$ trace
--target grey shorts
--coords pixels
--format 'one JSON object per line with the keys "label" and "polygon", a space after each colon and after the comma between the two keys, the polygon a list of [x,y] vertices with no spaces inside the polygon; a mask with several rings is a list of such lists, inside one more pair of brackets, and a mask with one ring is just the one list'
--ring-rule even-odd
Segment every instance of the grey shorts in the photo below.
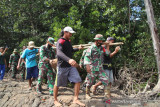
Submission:
{"label": "grey shorts", "polygon": [[78,83],[82,81],[80,76],[76,68],[74,67],[67,67],[65,68],[57,67],[57,73],[55,83],[56,86],[67,86],[67,84],[68,80],[73,83]]}
{"label": "grey shorts", "polygon": [[109,83],[113,83],[114,79],[113,77],[113,73],[112,70],[105,69],[106,74],[107,72],[108,77],[108,81]]}

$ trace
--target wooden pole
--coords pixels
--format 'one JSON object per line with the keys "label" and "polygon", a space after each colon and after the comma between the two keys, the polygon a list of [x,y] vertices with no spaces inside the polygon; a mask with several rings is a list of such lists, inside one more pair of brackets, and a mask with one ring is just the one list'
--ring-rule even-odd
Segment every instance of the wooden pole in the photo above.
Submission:
{"label": "wooden pole", "polygon": [[[92,44],[83,44],[77,45],[73,45],[73,48],[76,48],[80,46],[81,45],[83,46],[81,47],[87,48],[93,44],[95,42],[90,43]],[[111,43],[109,44],[110,46],[113,45],[111,46],[116,45],[123,45],[125,43],[121,42],[117,42],[115,43]],[[56,49],[56,47],[54,47],[52,48]],[[34,47],[37,48],[41,48],[39,47]],[[104,43],[105,43],[105,42],[104,41]]]}
{"label": "wooden pole", "polygon": [[[91,45],[95,42],[90,43],[92,44],[84,44],[77,45],[73,45],[74,48],[79,47],[81,45],[85,48],[86,47],[92,46]],[[111,46],[116,45],[123,45],[125,43],[121,42],[117,42],[115,43],[109,43],[110,46],[113,45]],[[102,42],[105,43],[107,42]]]}

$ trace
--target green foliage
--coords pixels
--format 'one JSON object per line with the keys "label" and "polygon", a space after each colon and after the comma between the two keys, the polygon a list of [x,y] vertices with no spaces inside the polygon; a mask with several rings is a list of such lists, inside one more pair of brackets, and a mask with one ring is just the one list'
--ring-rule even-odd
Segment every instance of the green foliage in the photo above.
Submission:
{"label": "green foliage", "polygon": [[[2,46],[8,45],[11,50],[16,47],[20,48],[24,45],[27,45],[30,40],[35,41],[35,46],[40,46],[45,43],[48,36],[54,37],[56,41],[60,38],[59,35],[62,29],[66,26],[70,26],[77,32],[71,37],[72,44],[80,44],[87,43],[93,40],[94,36],[99,33],[103,35],[106,39],[109,36],[115,37],[117,42],[121,40],[125,44],[121,47],[121,51],[114,57],[113,62],[114,67],[116,71],[117,70],[122,67],[126,66],[135,70],[139,71],[143,71],[150,72],[152,68],[156,72],[156,64],[153,52],[152,41],[150,35],[150,31],[148,27],[144,5],[143,0],[134,0],[129,2],[125,0],[124,1],[120,0],[1,0],[0,3],[0,17],[1,21],[0,32],[1,35],[0,44]],[[159,2],[156,0],[152,0],[153,5],[155,13],[155,16],[159,31],[160,27],[159,8]],[[74,57],[78,63],[82,52],[80,51],[76,53],[75,52]],[[139,10],[134,9],[138,6]],[[11,54],[10,50],[7,54]],[[114,50],[114,46],[112,50]]]}
{"label": "green foliage", "polygon": [[158,29],[159,34],[160,34],[160,30],[159,32],[160,26],[160,16],[159,18],[160,14],[160,10],[159,12],[160,6],[160,1],[158,0],[154,0],[150,1],[152,2],[154,13],[155,18]]}

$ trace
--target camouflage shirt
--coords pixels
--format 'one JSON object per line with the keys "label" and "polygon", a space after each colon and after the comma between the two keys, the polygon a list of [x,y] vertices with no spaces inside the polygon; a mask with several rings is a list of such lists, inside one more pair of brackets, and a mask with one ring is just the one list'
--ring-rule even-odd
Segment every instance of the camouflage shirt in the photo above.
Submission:
{"label": "camouflage shirt", "polygon": [[51,46],[50,50],[47,45],[42,45],[40,48],[39,62],[39,64],[49,64],[49,62],[44,60],[48,59],[46,58],[51,59],[55,59],[55,51]]}
{"label": "camouflage shirt", "polygon": [[10,55],[9,64],[14,65],[18,65],[19,55],[18,54],[14,54],[14,53]]}
{"label": "camouflage shirt", "polygon": [[103,65],[102,67],[103,63],[102,59],[104,54],[103,49],[103,47],[102,46],[98,47],[94,44],[90,46],[86,51],[86,53],[84,57],[84,65],[85,65],[89,64],[91,68],[91,71],[99,71],[101,67],[103,70]]}
{"label": "camouflage shirt", "polygon": [[[22,60],[20,65],[23,66],[21,65],[25,64]],[[20,57],[23,53],[23,52],[22,50],[20,53]]]}
{"label": "camouflage shirt", "polygon": [[86,48],[83,52],[81,57],[80,60],[79,64],[80,66],[84,66],[84,57],[86,53],[86,49],[87,50]]}

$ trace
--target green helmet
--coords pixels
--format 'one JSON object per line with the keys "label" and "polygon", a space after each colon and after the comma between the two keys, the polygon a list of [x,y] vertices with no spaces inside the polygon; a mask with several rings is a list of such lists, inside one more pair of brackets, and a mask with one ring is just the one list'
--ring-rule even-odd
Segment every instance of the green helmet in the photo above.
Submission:
{"label": "green helmet", "polygon": [[104,41],[105,39],[104,40],[103,35],[99,34],[97,34],[94,39],[95,40],[100,40]]}
{"label": "green helmet", "polygon": [[54,38],[50,37],[48,38],[48,42],[50,42],[52,44],[54,44]]}

